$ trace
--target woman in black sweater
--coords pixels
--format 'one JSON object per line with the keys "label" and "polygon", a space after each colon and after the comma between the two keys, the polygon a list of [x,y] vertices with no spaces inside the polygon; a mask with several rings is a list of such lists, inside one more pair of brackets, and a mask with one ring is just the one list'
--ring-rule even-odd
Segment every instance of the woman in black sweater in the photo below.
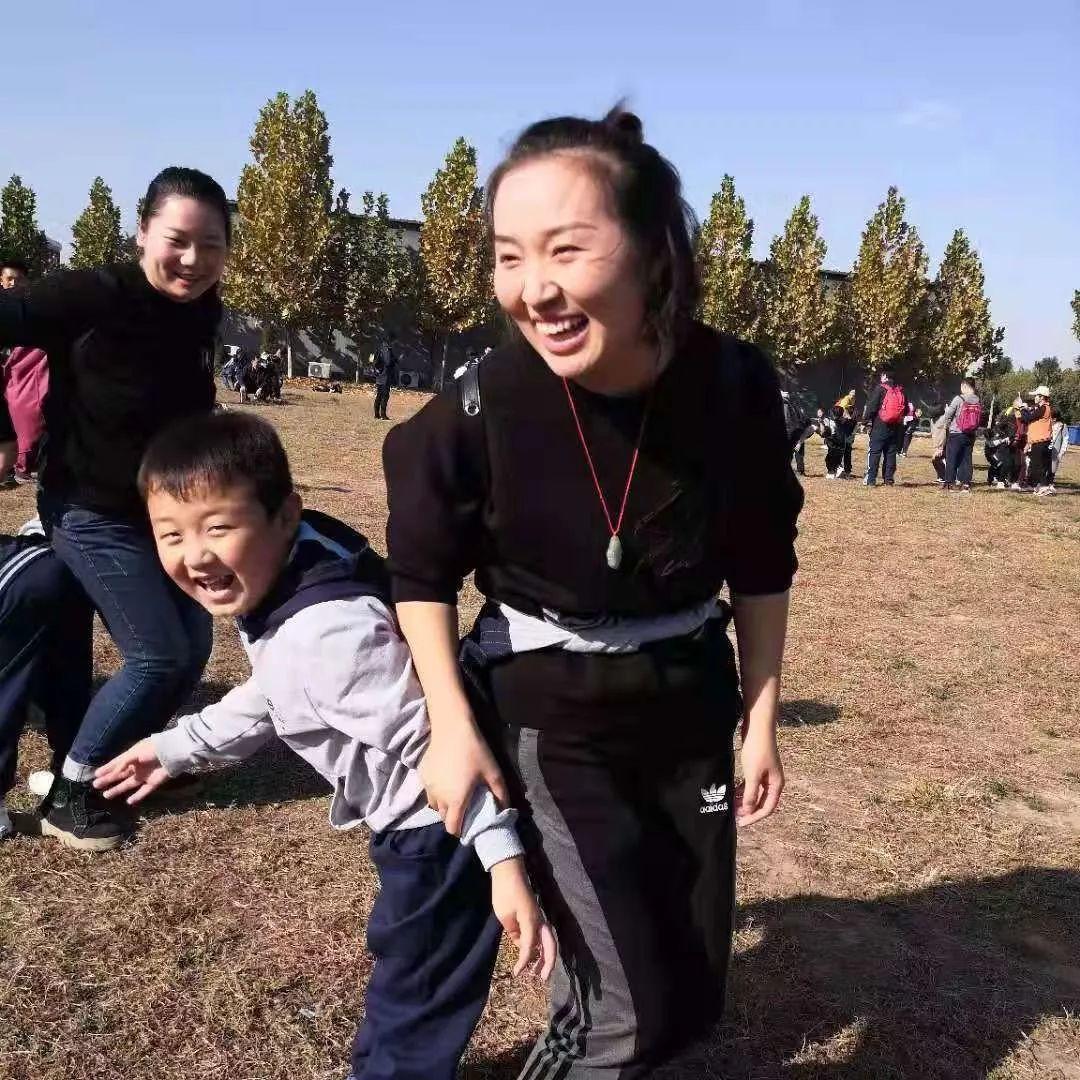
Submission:
{"label": "woman in black sweater", "polygon": [[[676,171],[643,139],[638,118],[617,110],[600,123],[564,117],[528,128],[488,184],[498,300],[519,331],[518,340],[462,375],[463,393],[440,397],[388,436],[384,453],[389,501],[388,545],[399,617],[427,696],[433,740],[421,768],[429,798],[455,833],[472,786],[481,781],[520,807],[536,886],[558,934],[563,963],[552,987],[551,1022],[521,1074],[528,1079],[643,1076],[706,1028],[720,1013],[732,932],[735,830],[772,814],[784,783],[776,742],[780,672],[801,490],[793,476],[778,381],[769,360],[753,347],[693,321],[697,295],[688,216]],[[463,578],[472,570],[487,602],[464,647],[466,681],[458,665],[456,602]],[[725,582],[731,590],[746,708],[741,708],[733,651],[725,632],[730,610],[716,599]],[[735,790],[732,743],[742,714],[744,789]]]}
{"label": "woman in black sweater", "polygon": [[123,666],[96,694],[44,806],[43,831],[68,845],[94,851],[116,846],[127,829],[117,810],[95,792],[90,782],[96,767],[145,734],[160,729],[200,678],[212,645],[211,620],[204,610],[174,587],[162,572],[136,487],[136,473],[147,444],[163,427],[182,417],[212,410],[215,400],[213,345],[223,311],[217,292],[231,236],[226,194],[213,179],[195,170],[172,167],[155,177],[144,199],[138,236],[139,262],[55,275],[27,288],[0,293],[0,346],[24,344],[46,348],[50,364],[50,388],[45,407],[46,443],[38,506],[54,547],[98,609],[123,658]]}

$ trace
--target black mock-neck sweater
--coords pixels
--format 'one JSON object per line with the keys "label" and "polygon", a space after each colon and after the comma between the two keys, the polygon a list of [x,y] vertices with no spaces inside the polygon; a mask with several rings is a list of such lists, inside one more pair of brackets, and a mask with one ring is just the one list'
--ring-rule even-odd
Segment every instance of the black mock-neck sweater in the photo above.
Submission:
{"label": "black mock-neck sweater", "polygon": [[142,508],[135,482],[142,456],[151,439],[173,420],[211,410],[214,404],[213,345],[223,308],[214,289],[189,304],[174,301],[152,288],[137,262],[102,269],[60,273],[23,288],[0,292],[0,346],[33,345],[48,350],[51,383],[45,405],[46,438],[42,485],[50,497],[119,516],[142,517]]}
{"label": "black mock-neck sweater", "polygon": [[757,348],[696,323],[650,394],[611,398],[570,385],[611,516],[616,517],[645,408],[650,409],[621,534],[624,551],[621,568],[611,571],[604,557],[610,535],[562,382],[523,340],[487,356],[479,368],[481,415],[466,417],[454,386],[388,435],[384,448],[389,507],[387,539],[395,600],[454,603],[465,575],[475,570],[477,587],[485,596],[535,615],[547,608],[568,617],[645,616],[683,610],[716,596],[725,583],[742,595],[787,591],[797,566],[793,545],[803,494],[792,472],[778,381],[769,359]]}

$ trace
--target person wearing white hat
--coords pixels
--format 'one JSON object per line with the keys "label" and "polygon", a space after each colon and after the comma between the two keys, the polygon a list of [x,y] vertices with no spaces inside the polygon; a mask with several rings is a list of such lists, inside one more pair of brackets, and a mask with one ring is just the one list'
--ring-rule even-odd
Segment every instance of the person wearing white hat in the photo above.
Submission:
{"label": "person wearing white hat", "polygon": [[1050,389],[1044,384],[1040,384],[1031,393],[1035,404],[1020,411],[1020,417],[1027,425],[1028,459],[1028,483],[1032,485],[1036,494],[1044,494],[1044,489],[1048,487],[1051,470],[1051,452],[1052,420],[1050,402]]}

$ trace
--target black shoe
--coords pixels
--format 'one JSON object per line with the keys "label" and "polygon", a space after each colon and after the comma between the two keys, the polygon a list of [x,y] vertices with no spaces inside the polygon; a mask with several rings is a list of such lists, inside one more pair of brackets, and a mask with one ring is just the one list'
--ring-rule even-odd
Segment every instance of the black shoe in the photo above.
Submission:
{"label": "black shoe", "polygon": [[90,782],[77,782],[58,776],[46,800],[49,808],[41,820],[42,835],[55,837],[64,846],[83,851],[105,851],[117,846],[131,833],[131,824],[121,805],[106,799]]}

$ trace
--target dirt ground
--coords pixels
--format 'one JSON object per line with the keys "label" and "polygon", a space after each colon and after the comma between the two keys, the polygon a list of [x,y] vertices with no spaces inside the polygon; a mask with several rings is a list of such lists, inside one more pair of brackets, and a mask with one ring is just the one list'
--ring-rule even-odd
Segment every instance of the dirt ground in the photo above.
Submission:
{"label": "dirt ground", "polygon": [[[927,440],[917,439],[893,490],[821,478],[823,453],[816,439],[810,445],[784,694],[782,742],[788,781],[781,814],[740,836],[738,931],[727,1018],[712,1040],[662,1077],[743,1080],[1060,1080],[1080,1075],[1080,451],[1067,456],[1059,495],[1043,499],[979,488],[968,496],[942,494],[932,483]],[[327,825],[328,790],[302,763],[276,749],[241,768],[213,774],[198,800],[145,814],[136,842],[104,857],[79,854],[28,836],[0,847],[0,1077],[4,1080],[325,1080],[342,1077],[370,966],[363,927],[376,886],[362,834],[332,834]],[[260,410],[280,426],[306,503],[357,524],[381,549],[386,508],[378,450],[388,426],[371,420],[371,394],[320,395],[297,383],[283,405]],[[476,1080],[509,1080],[542,1020],[542,995],[511,980],[505,956],[463,1074]],[[247,674],[234,629],[222,623],[200,698],[212,700]],[[32,514],[32,491],[0,492],[0,529],[10,530]],[[19,779],[48,761],[42,736],[26,734]],[[390,413],[400,420],[423,403],[417,395],[395,395]],[[102,634],[96,656],[102,674],[116,656]],[[28,811],[34,800],[21,786],[10,801]]]}

